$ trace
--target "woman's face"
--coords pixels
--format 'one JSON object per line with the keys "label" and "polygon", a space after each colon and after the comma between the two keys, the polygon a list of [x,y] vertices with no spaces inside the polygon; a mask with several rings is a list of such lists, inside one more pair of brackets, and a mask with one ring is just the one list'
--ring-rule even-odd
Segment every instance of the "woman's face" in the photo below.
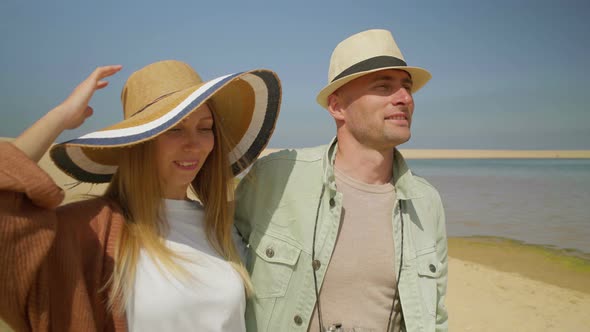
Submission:
{"label": "woman's face", "polygon": [[214,122],[211,111],[205,103],[174,127],[160,135],[155,140],[155,147],[157,166],[159,178],[163,189],[164,198],[173,199],[185,199],[187,188],[198,173],[214,146],[214,137],[213,126]]}

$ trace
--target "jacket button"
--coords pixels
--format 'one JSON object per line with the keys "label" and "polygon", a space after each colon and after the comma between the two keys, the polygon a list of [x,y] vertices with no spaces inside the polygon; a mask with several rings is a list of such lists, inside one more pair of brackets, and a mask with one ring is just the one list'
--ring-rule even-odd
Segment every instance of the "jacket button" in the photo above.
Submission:
{"label": "jacket button", "polygon": [[435,271],[436,273],[436,267],[432,264],[429,265],[429,270],[434,273]]}
{"label": "jacket button", "polygon": [[335,200],[333,199],[335,198],[330,198],[330,199],[329,203],[331,207],[334,207],[336,204]]}
{"label": "jacket button", "polygon": [[321,262],[317,259],[312,262],[312,266],[315,271],[319,270],[320,266],[321,268]]}
{"label": "jacket button", "polygon": [[265,252],[267,257],[270,258],[272,258],[273,257],[275,253],[273,249],[271,248],[267,248]]}
{"label": "jacket button", "polygon": [[304,320],[300,317],[302,316],[296,315],[294,318],[294,320],[295,324],[299,326],[302,325],[303,321]]}

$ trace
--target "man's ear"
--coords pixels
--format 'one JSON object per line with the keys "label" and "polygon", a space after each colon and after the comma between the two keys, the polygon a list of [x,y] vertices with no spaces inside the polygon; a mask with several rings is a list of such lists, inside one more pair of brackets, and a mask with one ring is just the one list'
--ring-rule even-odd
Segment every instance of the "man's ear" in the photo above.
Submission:
{"label": "man's ear", "polygon": [[340,97],[337,93],[333,93],[328,96],[328,100],[327,109],[331,115],[335,120],[339,120],[342,121],[344,120],[344,116],[343,112],[344,112],[342,100],[341,95]]}

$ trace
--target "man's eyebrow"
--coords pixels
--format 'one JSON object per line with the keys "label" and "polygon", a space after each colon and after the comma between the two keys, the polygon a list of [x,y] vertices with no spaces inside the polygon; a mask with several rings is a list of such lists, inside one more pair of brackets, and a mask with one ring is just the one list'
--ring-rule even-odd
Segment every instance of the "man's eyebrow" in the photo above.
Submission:
{"label": "man's eyebrow", "polygon": [[391,76],[389,75],[380,75],[375,78],[375,81],[380,81],[382,80],[391,81],[395,79]]}
{"label": "man's eyebrow", "polygon": [[[379,81],[393,81],[396,79],[392,76],[390,75],[379,75],[381,76],[377,76],[374,81],[376,82]],[[405,84],[413,84],[413,80],[412,79],[408,77],[405,77],[401,79],[401,82]]]}
{"label": "man's eyebrow", "polygon": [[413,80],[411,78],[407,77],[402,79],[402,83],[410,84],[411,85],[413,84]]}

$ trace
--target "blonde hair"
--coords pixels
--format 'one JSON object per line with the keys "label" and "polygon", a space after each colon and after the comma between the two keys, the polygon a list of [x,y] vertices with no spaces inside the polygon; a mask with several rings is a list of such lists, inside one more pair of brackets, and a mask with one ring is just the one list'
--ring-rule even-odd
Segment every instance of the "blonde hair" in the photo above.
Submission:
{"label": "blonde hair", "polygon": [[[176,276],[186,275],[186,271],[178,265],[177,260],[183,258],[165,246],[164,237],[168,229],[168,225],[164,218],[164,210],[162,189],[157,169],[154,142],[151,140],[126,149],[120,156],[120,164],[107,189],[104,196],[118,203],[122,209],[126,220],[115,253],[115,265],[113,273],[106,286],[110,286],[108,307],[122,314],[133,288],[140,249],[144,249],[149,256],[162,268]],[[253,288],[247,271],[242,262],[233,242],[232,232],[234,213],[233,194],[234,190],[233,175],[228,158],[230,144],[209,102],[214,120],[213,130],[215,142],[213,149],[189,187],[204,206],[205,214],[205,231],[210,244],[240,274],[248,297],[253,293]]]}

